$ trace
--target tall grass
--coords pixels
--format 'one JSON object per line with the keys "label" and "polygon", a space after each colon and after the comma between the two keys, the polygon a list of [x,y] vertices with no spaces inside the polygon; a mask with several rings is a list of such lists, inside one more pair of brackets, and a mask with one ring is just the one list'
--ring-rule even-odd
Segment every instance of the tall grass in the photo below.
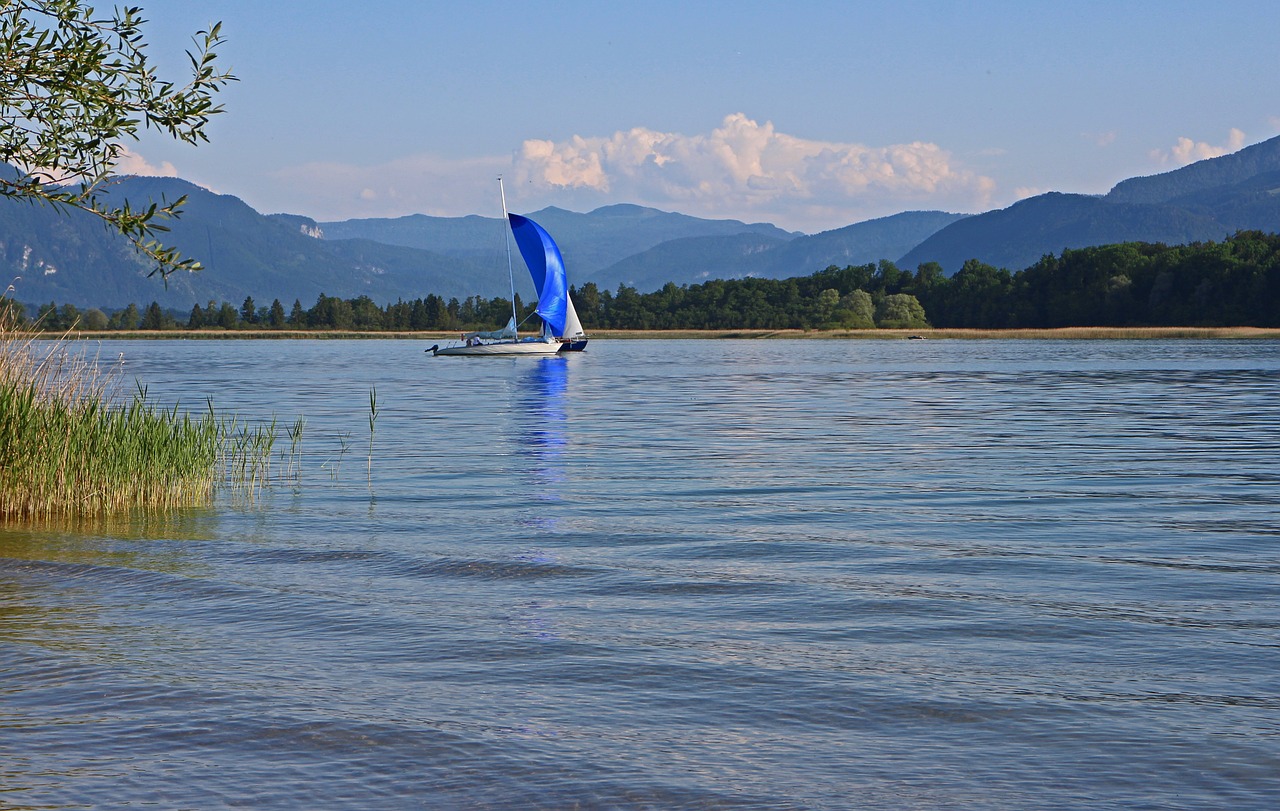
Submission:
{"label": "tall grass", "polygon": [[22,333],[0,307],[0,519],[35,519],[65,516],[98,516],[138,510],[161,511],[210,503],[216,488],[225,485],[251,496],[266,481],[274,432],[269,428],[253,428],[216,416],[211,406],[197,418],[175,407],[165,410],[148,403],[142,386],[131,398],[118,397],[119,372],[104,371],[96,359],[70,352],[65,341],[42,343]]}

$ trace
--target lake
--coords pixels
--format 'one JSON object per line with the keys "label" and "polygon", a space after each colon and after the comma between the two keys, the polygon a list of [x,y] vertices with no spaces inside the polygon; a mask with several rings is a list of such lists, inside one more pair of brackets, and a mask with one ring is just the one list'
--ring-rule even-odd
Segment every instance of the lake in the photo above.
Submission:
{"label": "lake", "polygon": [[210,509],[82,527],[0,528],[0,805],[7,808],[696,809],[1264,809],[1280,801],[1280,341],[594,341],[585,353],[551,359],[432,358],[421,341],[111,341],[100,348],[159,403],[216,407],[250,421],[307,419],[297,458],[282,435],[269,486],[255,501],[224,496]]}

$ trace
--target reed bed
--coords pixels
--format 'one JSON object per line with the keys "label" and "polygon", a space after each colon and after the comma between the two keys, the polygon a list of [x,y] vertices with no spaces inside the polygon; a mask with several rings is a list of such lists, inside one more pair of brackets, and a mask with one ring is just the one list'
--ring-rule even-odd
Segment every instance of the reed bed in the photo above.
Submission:
{"label": "reed bed", "polygon": [[119,397],[119,371],[104,370],[98,359],[71,352],[65,339],[44,343],[18,331],[13,321],[0,314],[0,519],[34,520],[53,517],[110,515],[131,511],[164,511],[210,503],[217,487],[226,486],[251,498],[267,480],[275,426],[254,428],[215,415],[212,405],[196,418],[175,406],[168,410],[149,404],[142,386],[130,398]]}

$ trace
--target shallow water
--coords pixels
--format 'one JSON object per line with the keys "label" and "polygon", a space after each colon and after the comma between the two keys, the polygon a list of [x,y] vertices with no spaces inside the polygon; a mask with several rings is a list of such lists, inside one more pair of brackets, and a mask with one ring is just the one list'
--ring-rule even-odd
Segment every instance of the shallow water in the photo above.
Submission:
{"label": "shallow water", "polygon": [[[594,341],[586,353],[558,359],[431,358],[413,341],[175,341],[106,343],[160,403],[215,404],[248,420],[307,418],[298,475],[277,458],[271,487],[253,505],[224,500],[210,510],[92,527],[0,529],[0,806],[16,808],[867,808],[1268,808],[1280,803],[1280,430],[1280,342]],[[379,411],[370,445],[369,390],[376,386]]]}

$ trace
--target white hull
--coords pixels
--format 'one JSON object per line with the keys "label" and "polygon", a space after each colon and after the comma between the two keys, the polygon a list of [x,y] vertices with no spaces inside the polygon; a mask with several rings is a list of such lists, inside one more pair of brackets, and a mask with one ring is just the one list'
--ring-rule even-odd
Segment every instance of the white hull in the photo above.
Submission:
{"label": "white hull", "polygon": [[432,347],[430,351],[435,355],[446,356],[475,356],[554,355],[561,349],[561,343],[557,341],[522,341],[518,342],[499,342],[469,346],[457,346],[441,348]]}

